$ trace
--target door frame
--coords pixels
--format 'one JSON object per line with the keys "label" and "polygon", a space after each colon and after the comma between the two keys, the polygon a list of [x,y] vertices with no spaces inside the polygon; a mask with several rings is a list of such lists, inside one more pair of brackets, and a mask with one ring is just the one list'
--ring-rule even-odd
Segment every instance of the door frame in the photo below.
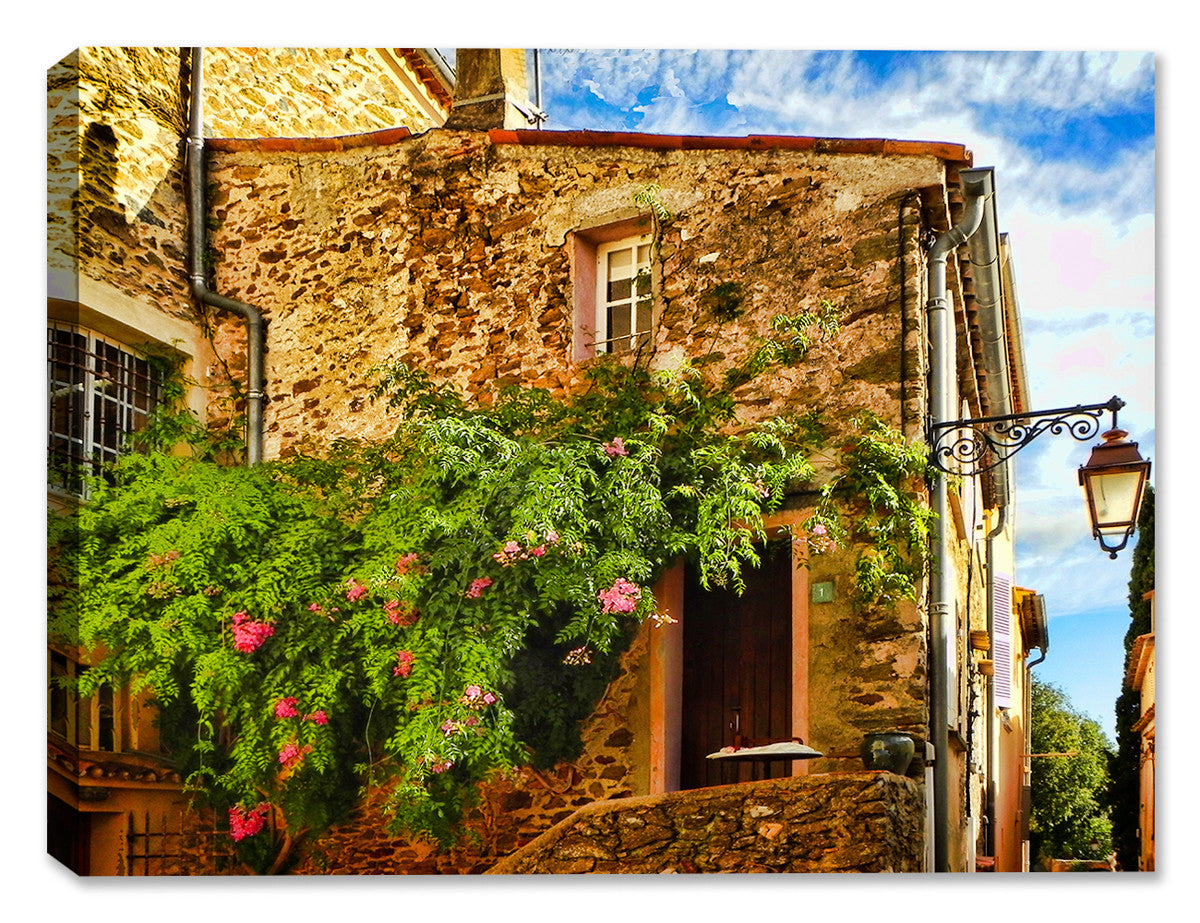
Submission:
{"label": "door frame", "polygon": [[[683,623],[686,618],[685,569],[683,562],[676,562],[663,576],[654,589],[660,610],[669,613],[677,622],[651,629],[649,641],[650,705],[650,758],[649,791],[654,795],[679,790],[681,753],[683,697]],[[809,638],[808,623],[809,577],[806,551],[801,543],[792,542],[791,619],[792,734],[809,743]],[[790,510],[764,517],[763,524],[768,539],[779,537],[789,526],[795,536],[802,533],[801,526],[811,511]],[[797,760],[792,763],[792,775],[807,775],[809,761]]]}

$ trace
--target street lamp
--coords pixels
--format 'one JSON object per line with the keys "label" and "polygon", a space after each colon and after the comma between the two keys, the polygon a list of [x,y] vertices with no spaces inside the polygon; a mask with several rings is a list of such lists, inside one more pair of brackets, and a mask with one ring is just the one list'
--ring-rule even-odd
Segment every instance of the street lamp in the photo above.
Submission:
{"label": "street lamp", "polygon": [[1104,443],[1095,446],[1087,463],[1078,469],[1079,482],[1084,491],[1093,535],[1113,560],[1135,530],[1145,485],[1152,464],[1140,456],[1136,443],[1126,442],[1127,432],[1115,427],[1102,435]]}
{"label": "street lamp", "polygon": [[1125,403],[1115,395],[1106,403],[973,419],[946,421],[931,426],[932,444],[929,462],[941,471],[966,476],[981,474],[1007,460],[1043,433],[1068,434],[1080,442],[1092,438],[1100,431],[1102,414],[1112,413],[1112,427],[1101,435],[1105,442],[1094,447],[1088,463],[1079,469],[1079,481],[1084,490],[1093,536],[1099,540],[1102,549],[1115,559],[1135,529],[1145,484],[1152,464],[1140,457],[1136,444],[1124,440],[1128,433],[1117,426],[1117,413]]}

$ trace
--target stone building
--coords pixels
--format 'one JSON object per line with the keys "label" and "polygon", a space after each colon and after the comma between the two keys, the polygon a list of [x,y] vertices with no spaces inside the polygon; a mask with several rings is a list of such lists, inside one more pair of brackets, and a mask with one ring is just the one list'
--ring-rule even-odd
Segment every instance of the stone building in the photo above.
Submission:
{"label": "stone building", "polygon": [[[961,144],[790,136],[729,138],[538,130],[519,51],[459,49],[454,80],[433,51],[413,49],[214,49],[205,53],[203,92],[191,77],[196,58],[185,49],[84,49],[50,71],[50,305],[52,370],[68,334],[136,356],[136,344],[152,341],[177,350],[197,385],[189,400],[209,420],[228,412],[205,395],[227,375],[248,385],[250,456],[268,460],[345,436],[384,436],[391,428],[385,409],[370,402],[369,368],[404,359],[476,398],[498,383],[525,383],[568,392],[596,354],[639,340],[656,367],[715,349],[717,299],[735,292],[742,312],[722,333],[721,351],[735,360],[779,311],[832,302],[842,313],[842,335],[815,348],[800,366],[737,395],[747,419],[814,407],[835,423],[867,409],[912,440],[926,440],[933,379],[945,365],[952,416],[979,417],[1028,409],[1010,243],[996,228],[994,177]],[[876,612],[857,608],[849,591],[854,561],[845,551],[755,571],[741,601],[702,591],[682,564],[665,574],[655,592],[680,623],[639,633],[585,731],[577,759],[487,786],[469,823],[479,839],[447,851],[387,835],[367,800],[347,823],[300,847],[292,871],[306,873],[787,870],[1022,870],[1021,804],[1026,727],[1024,655],[1035,645],[1014,616],[1014,496],[1003,464],[986,476],[961,478],[947,493],[942,546],[930,550],[916,601]],[[183,825],[206,826],[182,810],[170,766],[137,736],[83,739],[51,721],[50,793],[58,856],[85,874],[139,873],[123,856],[134,847],[134,799],[95,792],[91,769],[143,760]],[[801,739],[823,755],[791,764],[767,782],[705,759],[744,727],[752,738]],[[203,249],[212,271],[198,288],[188,252],[197,224],[186,203],[196,184],[184,165],[190,123],[203,125]],[[865,733],[908,732],[919,746],[906,775],[864,771],[858,749]],[[93,720],[129,727],[138,703],[115,691],[110,705],[62,702],[63,713],[90,707]],[[653,308],[611,296],[612,284],[640,277],[619,262],[649,271]],[[926,309],[942,279],[953,327],[932,329]],[[801,524],[813,499],[797,494],[767,527]],[[87,655],[52,647],[53,669],[76,670]],[[648,188],[673,219],[660,225],[637,197]],[[720,636],[709,612],[733,613],[739,637]],[[969,210],[982,230],[963,241],[952,237]],[[52,436],[86,453],[104,449],[56,430]],[[723,670],[729,684],[717,692],[708,677]],[[940,278],[930,248],[946,257]],[[151,797],[134,774],[126,786]]]}

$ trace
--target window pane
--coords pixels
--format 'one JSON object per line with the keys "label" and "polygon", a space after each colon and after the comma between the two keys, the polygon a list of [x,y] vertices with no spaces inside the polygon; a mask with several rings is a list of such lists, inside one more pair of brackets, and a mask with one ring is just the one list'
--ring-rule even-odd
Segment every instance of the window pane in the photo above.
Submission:
{"label": "window pane", "polygon": [[612,302],[630,299],[632,292],[632,279],[627,278],[622,280],[612,280],[608,283],[607,292],[607,301]]}
{"label": "window pane", "polygon": [[608,275],[609,279],[618,278],[629,278],[632,274],[632,249],[621,249],[608,252]]}
{"label": "window pane", "polygon": [[610,330],[609,335],[614,341],[612,345],[612,351],[619,352],[628,350],[629,346],[628,336],[632,333],[630,326],[630,309],[626,306],[613,307],[609,312],[610,322]]}
{"label": "window pane", "polygon": [[637,251],[637,259],[639,266],[648,266],[650,257],[650,244],[643,244],[638,246]]}

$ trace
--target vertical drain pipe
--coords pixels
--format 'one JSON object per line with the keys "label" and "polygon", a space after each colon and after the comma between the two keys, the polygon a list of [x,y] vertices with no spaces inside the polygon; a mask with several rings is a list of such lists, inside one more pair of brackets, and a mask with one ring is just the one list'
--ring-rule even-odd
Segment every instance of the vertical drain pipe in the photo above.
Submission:
{"label": "vertical drain pipe", "polygon": [[[956,651],[954,607],[955,590],[950,559],[948,484],[946,475],[939,471],[933,477],[933,547],[934,563],[930,610],[930,736],[934,751],[934,871],[950,871],[949,844],[950,803],[954,788],[949,755],[949,724]],[[963,173],[964,210],[960,222],[938,238],[927,257],[929,293],[927,312],[930,343],[930,422],[934,425],[957,419],[956,392],[956,343],[954,319],[950,310],[947,286],[947,262],[949,254],[973,235],[983,221],[985,184]]]}
{"label": "vertical drain pipe", "polygon": [[190,83],[189,131],[186,156],[189,221],[189,270],[192,295],[201,303],[239,314],[245,318],[247,325],[248,354],[247,463],[254,466],[262,461],[264,382],[264,325],[261,311],[253,306],[212,292],[207,287],[204,270],[205,230],[205,181],[203,139],[202,80],[203,63],[202,48],[194,47],[190,49],[191,78]]}

